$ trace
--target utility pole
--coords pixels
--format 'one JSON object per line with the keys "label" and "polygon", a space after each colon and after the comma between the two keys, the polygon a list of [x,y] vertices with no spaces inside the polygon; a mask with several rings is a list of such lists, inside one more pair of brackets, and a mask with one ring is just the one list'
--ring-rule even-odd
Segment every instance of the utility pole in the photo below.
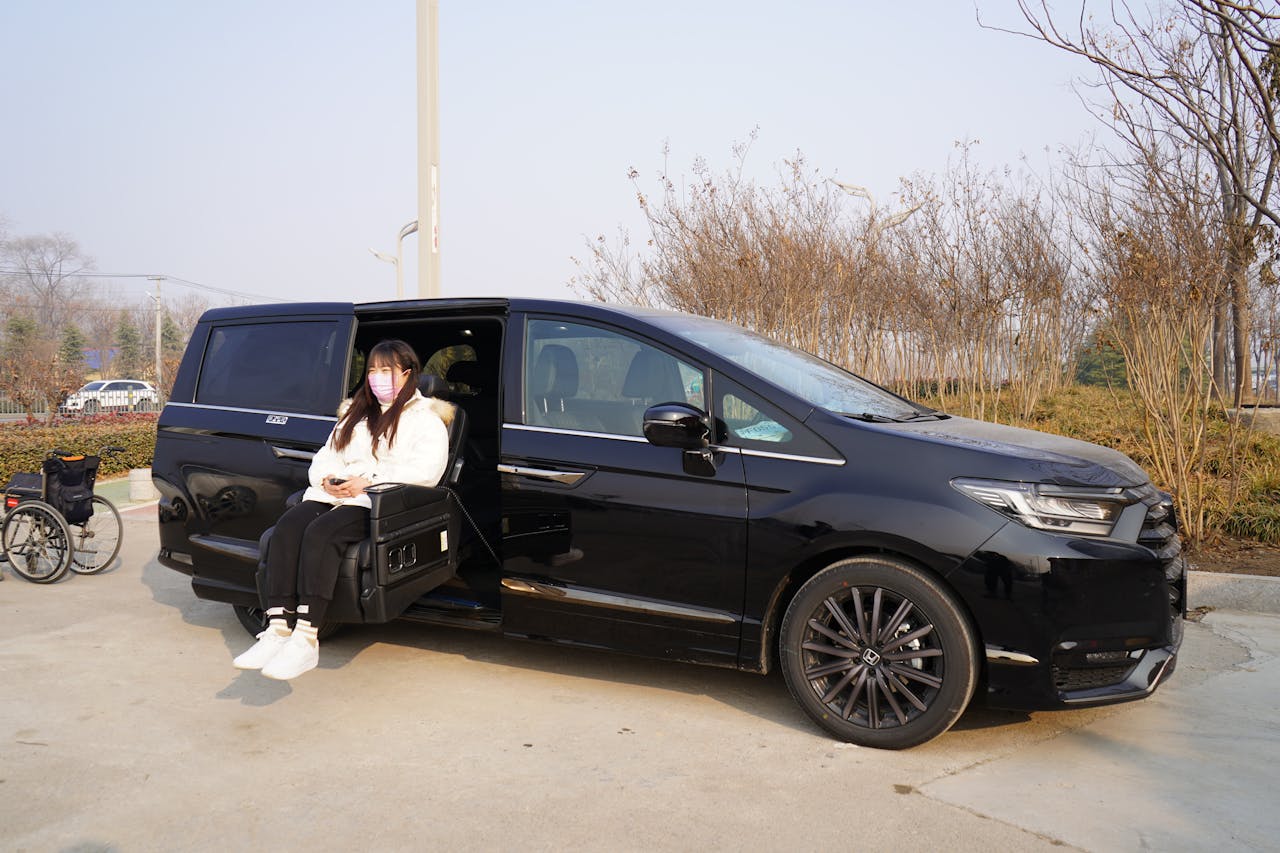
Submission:
{"label": "utility pole", "polygon": [[156,288],[153,298],[155,302],[154,338],[155,346],[155,386],[159,402],[163,403],[162,376],[162,317],[161,284],[165,277],[161,276],[148,276],[148,279],[155,282]]}
{"label": "utility pole", "polygon": [[417,43],[418,145],[418,210],[419,236],[418,295],[423,298],[437,298],[440,294],[439,195],[438,72],[438,0],[416,0]]}

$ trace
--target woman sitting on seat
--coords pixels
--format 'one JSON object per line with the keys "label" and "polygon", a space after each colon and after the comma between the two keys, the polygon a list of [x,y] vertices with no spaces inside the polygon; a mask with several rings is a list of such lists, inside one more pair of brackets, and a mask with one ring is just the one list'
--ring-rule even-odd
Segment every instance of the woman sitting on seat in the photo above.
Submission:
{"label": "woman sitting on seat", "polygon": [[252,647],[233,660],[239,669],[260,669],[265,676],[280,680],[292,679],[316,667],[318,660],[317,632],[336,587],[341,560],[348,545],[369,536],[370,500],[364,493],[367,486],[380,483],[402,483],[435,486],[445,471],[448,448],[447,428],[443,418],[452,414],[448,404],[422,396],[417,387],[421,366],[414,350],[403,341],[386,339],[369,352],[367,380],[339,410],[339,418],[324,447],[315,455],[309,470],[310,485],[299,504],[288,510],[276,524],[265,564],[269,624]]}

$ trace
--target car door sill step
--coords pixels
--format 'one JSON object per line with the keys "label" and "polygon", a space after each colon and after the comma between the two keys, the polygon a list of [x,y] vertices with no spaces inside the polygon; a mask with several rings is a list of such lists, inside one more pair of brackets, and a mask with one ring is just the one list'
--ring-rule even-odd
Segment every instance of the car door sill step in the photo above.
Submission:
{"label": "car door sill step", "polygon": [[500,632],[502,627],[501,611],[488,608],[466,611],[455,608],[447,608],[416,602],[405,611],[399,618],[403,620],[494,632]]}

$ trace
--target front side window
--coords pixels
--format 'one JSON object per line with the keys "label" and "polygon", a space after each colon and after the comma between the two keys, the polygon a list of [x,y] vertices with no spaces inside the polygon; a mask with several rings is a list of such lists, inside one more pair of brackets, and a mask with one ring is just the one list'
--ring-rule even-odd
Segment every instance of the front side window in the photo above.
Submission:
{"label": "front side window", "polygon": [[643,412],[651,405],[667,402],[688,403],[706,412],[703,371],[650,344],[630,336],[595,326],[535,318],[528,323],[526,338],[524,397],[526,424],[609,434],[642,436]]}
{"label": "front side window", "polygon": [[798,421],[750,390],[716,372],[713,382],[716,424],[716,443],[773,453],[829,459],[842,458],[829,445]]}
{"label": "front side window", "polygon": [[205,351],[195,396],[196,403],[260,410],[325,415],[333,415],[337,400],[335,361],[346,363],[345,347],[338,347],[338,324],[330,321],[255,323],[218,327],[212,330]]}

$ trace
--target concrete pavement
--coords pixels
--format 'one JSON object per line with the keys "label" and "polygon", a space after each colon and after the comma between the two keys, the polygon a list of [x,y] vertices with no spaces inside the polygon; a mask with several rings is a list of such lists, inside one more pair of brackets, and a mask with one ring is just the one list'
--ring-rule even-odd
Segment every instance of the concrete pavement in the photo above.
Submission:
{"label": "concrete pavement", "polygon": [[382,849],[613,850],[859,850],[888,845],[951,850],[1129,850],[1274,849],[1280,827],[1274,792],[1280,749],[1275,697],[1280,694],[1280,616],[1221,610],[1189,624],[1178,672],[1151,699],[1108,708],[1026,715],[972,708],[951,732],[916,750],[888,754],[828,740],[795,706],[779,678],[509,641],[465,631],[400,624],[346,630],[323,645],[321,668],[287,685],[233,669],[229,660],[252,642],[227,607],[194,599],[187,578],[157,565],[153,508],[127,509],[123,560],[108,573],[39,586],[10,575],[0,587],[0,850],[225,850],[268,845],[281,849],[337,850],[359,845]]}

